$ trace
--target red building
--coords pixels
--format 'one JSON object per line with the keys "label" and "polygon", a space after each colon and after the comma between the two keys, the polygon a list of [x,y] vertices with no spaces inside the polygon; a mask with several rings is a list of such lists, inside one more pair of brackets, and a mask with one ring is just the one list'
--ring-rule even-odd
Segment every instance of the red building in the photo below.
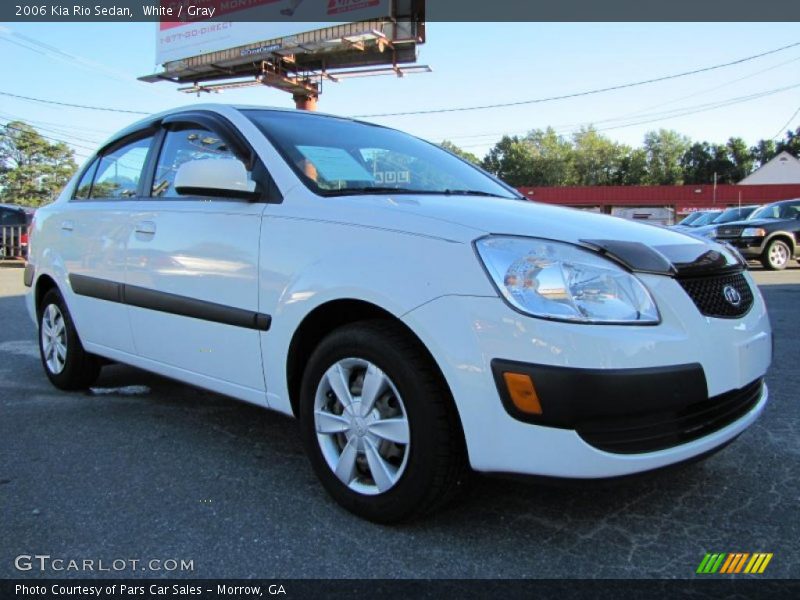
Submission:
{"label": "red building", "polygon": [[769,185],[716,185],[651,186],[519,187],[519,191],[532,200],[540,202],[593,210],[625,217],[670,223],[695,210],[712,209],[722,209],[732,206],[770,203],[775,201],[800,197],[800,184],[773,184]]}

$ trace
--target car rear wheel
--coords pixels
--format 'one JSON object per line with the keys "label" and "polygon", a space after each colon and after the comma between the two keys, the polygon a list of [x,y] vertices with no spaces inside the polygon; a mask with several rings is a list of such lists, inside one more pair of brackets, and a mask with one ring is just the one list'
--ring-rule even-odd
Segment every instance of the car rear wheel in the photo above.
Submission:
{"label": "car rear wheel", "polygon": [[39,307],[39,346],[43,367],[49,379],[54,386],[63,390],[73,390],[86,389],[96,381],[100,371],[100,362],[97,357],[85,351],[79,338],[70,314],[62,297],[57,290],[51,289],[45,294]]}
{"label": "car rear wheel", "polygon": [[791,255],[791,251],[788,244],[781,240],[777,239],[770,242],[764,252],[762,259],[762,263],[765,268],[772,270],[781,270],[785,269],[789,261]]}
{"label": "car rear wheel", "polygon": [[463,436],[450,394],[437,369],[418,342],[399,325],[386,321],[369,321],[339,328],[326,337],[312,355],[305,371],[301,388],[300,418],[304,442],[314,470],[328,492],[347,510],[374,522],[391,523],[410,519],[432,511],[446,503],[461,487],[467,472]]}

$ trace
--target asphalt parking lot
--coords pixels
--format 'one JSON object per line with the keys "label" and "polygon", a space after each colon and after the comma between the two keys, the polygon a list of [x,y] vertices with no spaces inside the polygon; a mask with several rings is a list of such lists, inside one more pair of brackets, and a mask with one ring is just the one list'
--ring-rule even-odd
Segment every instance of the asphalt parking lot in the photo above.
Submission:
{"label": "asphalt parking lot", "polygon": [[0,577],[85,576],[92,573],[16,571],[13,558],[22,554],[44,554],[67,559],[193,560],[194,570],[180,573],[123,571],[96,575],[284,578],[595,577],[691,577],[706,552],[774,552],[765,576],[800,578],[800,443],[799,368],[800,268],[796,264],[782,273],[754,272],[768,304],[776,337],[776,358],[767,379],[772,397],[763,417],[731,446],[702,462],[642,478],[610,484],[566,485],[477,477],[469,493],[457,504],[427,520],[399,527],[381,527],[351,517],[324,494],[303,454],[295,423],[288,418],[124,366],[106,367],[95,394],[58,392],[50,386],[40,366],[33,325],[23,307],[22,269],[0,270]]}

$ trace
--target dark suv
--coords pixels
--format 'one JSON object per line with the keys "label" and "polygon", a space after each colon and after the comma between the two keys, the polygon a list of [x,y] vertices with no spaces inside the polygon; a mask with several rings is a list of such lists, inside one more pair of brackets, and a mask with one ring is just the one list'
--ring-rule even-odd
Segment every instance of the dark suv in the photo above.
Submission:
{"label": "dark suv", "polygon": [[716,240],[734,245],[747,260],[760,260],[764,267],[771,270],[783,270],[791,258],[800,258],[800,199],[792,199],[773,203],[762,207],[756,211],[746,220],[727,223],[717,229]]}
{"label": "dark suv", "polygon": [[11,204],[0,204],[0,258],[27,257],[28,233],[28,228],[34,210]]}

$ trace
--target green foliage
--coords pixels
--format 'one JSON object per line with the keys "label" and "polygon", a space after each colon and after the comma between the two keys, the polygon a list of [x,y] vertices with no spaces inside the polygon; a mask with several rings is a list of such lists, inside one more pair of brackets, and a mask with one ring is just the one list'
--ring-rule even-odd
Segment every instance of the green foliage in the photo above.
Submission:
{"label": "green foliage", "polygon": [[5,126],[0,135],[0,201],[31,206],[38,206],[52,201],[74,173],[77,167],[73,151],[63,143],[51,143],[37,133],[34,128],[20,121],[13,121]]}
{"label": "green foliage", "polygon": [[[800,155],[800,128],[787,132],[785,138],[777,143],[771,140],[762,140],[750,149],[742,138],[732,137],[723,144],[695,142],[675,131],[663,129],[646,133],[641,147],[634,148],[615,142],[592,127],[579,129],[569,140],[559,135],[551,128],[531,130],[526,136],[504,136],[488,153],[481,163],[484,168],[514,186],[619,185],[655,185],[710,184],[714,182],[729,184],[737,183],[782,151],[787,151],[796,156]],[[450,151],[457,147],[447,141]]]}
{"label": "green foliage", "polygon": [[784,140],[778,143],[776,149],[777,153],[784,151],[788,152],[796,157],[800,155],[800,126],[794,131],[787,131]]}
{"label": "green foliage", "polygon": [[438,145],[442,148],[476,165],[480,165],[481,161],[479,157],[472,153],[464,150],[460,148],[449,140],[444,140]]}

